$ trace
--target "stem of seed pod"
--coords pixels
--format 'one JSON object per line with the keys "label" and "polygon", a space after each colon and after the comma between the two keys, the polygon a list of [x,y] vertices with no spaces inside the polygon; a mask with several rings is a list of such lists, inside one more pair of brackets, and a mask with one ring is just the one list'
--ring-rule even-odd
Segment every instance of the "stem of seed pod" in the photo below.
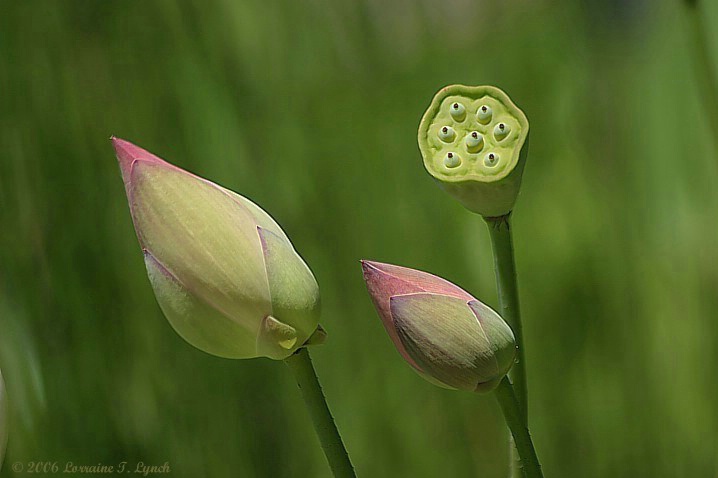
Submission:
{"label": "stem of seed pod", "polygon": [[543,474],[541,468],[530,434],[529,430],[523,418],[523,412],[508,376],[504,377],[495,391],[496,396],[503,413],[508,426],[510,429],[513,437],[523,465],[521,468],[523,478],[543,478]]}
{"label": "stem of seed pod", "polygon": [[[500,314],[513,330],[518,348],[517,355],[517,361],[512,368],[511,375],[516,386],[519,405],[522,412],[521,416],[526,426],[528,426],[528,397],[525,364],[525,349],[523,341],[514,253],[510,217],[510,213],[504,216],[489,218],[484,218],[488,226],[492,244]],[[512,437],[510,450],[511,462],[511,476],[517,478],[521,477],[520,463]]]}
{"label": "stem of seed pod", "polygon": [[335,478],[357,478],[354,469],[328,406],[309,354],[306,348],[302,348],[289,357],[285,361],[294,374],[325,455]]}
{"label": "stem of seed pod", "polygon": [[697,0],[684,0],[688,10],[690,34],[692,38],[692,46],[696,79],[699,84],[701,99],[706,112],[711,129],[713,144],[718,153],[718,79],[716,75],[715,66],[712,62],[708,44],[708,38],[705,20],[702,10],[706,7]]}
{"label": "stem of seed pod", "polygon": [[504,216],[491,218],[484,218],[488,226],[492,244],[500,314],[511,327],[514,333],[518,347],[517,360],[511,371],[511,376],[516,388],[519,403],[523,412],[524,421],[527,421],[528,411],[527,403],[528,399],[525,366],[525,349],[523,340],[518,291],[511,225],[510,213]]}

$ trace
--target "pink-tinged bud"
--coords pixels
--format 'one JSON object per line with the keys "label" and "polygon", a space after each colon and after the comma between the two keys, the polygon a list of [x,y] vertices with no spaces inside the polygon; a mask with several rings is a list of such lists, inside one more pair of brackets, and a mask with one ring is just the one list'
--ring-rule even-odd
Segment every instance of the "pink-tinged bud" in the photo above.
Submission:
{"label": "pink-tinged bud", "polygon": [[398,266],[362,260],[365,281],[373,302],[391,339],[402,356],[425,378],[433,383],[447,388],[483,392],[492,391],[512,366],[516,352],[515,340],[511,329],[497,313],[454,284],[431,274]]}
{"label": "pink-tinged bud", "polygon": [[318,327],[319,309],[319,290],[314,277],[278,224],[259,207],[244,197],[181,169],[124,140],[112,138],[118,158],[136,232],[145,256],[147,271],[160,307],[175,330],[192,345],[214,355],[230,358],[248,358],[262,356],[283,360],[305,344],[319,342],[325,333]]}

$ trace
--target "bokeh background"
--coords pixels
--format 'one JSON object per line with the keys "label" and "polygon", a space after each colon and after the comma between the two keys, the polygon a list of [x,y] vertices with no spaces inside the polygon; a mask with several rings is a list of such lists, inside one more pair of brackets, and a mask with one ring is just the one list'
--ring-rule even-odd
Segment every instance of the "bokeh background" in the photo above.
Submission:
{"label": "bokeh background", "polygon": [[[360,477],[503,477],[508,459],[503,421],[493,397],[446,391],[427,384],[402,361],[384,332],[364,288],[358,259],[368,258],[429,270],[461,285],[489,304],[497,305],[490,250],[485,224],[438,189],[423,169],[415,139],[419,120],[436,90],[450,83],[499,85],[523,108],[531,122],[531,151],[513,220],[527,350],[533,434],[547,477],[718,477],[718,348],[718,153],[709,131],[693,70],[689,23],[680,1],[411,0],[18,1],[0,1],[0,362],[10,398],[10,443],[1,477],[15,476],[10,465],[17,461],[168,463],[177,477],[330,477],[327,467],[292,376],[284,364],[267,360],[233,361],[211,357],[183,343],[160,313],[146,276],[109,135],[124,137],[175,163],[252,198],[279,220],[315,273],[323,291],[323,323],[331,339],[312,354],[330,403]],[[711,50],[718,56],[718,4],[704,2]]]}

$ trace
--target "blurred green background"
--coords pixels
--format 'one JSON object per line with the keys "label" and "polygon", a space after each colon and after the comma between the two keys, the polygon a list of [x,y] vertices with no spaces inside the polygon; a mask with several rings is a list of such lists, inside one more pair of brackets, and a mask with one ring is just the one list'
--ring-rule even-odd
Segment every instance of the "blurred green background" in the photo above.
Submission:
{"label": "blurred green background", "polygon": [[[694,77],[685,12],[678,1],[411,1],[407,0],[46,1],[0,1],[0,363],[10,396],[11,430],[3,477],[15,476],[11,463],[44,460],[88,464],[126,462],[170,463],[175,477],[329,477],[329,472],[292,376],[282,363],[267,360],[231,361],[208,356],[184,343],[161,315],[146,276],[109,137],[114,134],[253,199],[277,219],[314,271],[322,289],[328,343],[312,353],[330,403],[360,477],[504,477],[508,459],[503,421],[493,397],[446,391],[427,384],[402,361],[388,339],[366,293],[358,260],[368,258],[431,271],[458,283],[491,305],[496,305],[490,246],[484,223],[440,191],[423,169],[415,140],[418,122],[436,90],[450,83],[494,84],[504,88],[531,119],[531,151],[514,217],[515,240],[527,345],[532,430],[547,477],[718,477],[718,347],[718,159],[708,131]],[[712,49],[718,56],[718,4],[704,2]]]}

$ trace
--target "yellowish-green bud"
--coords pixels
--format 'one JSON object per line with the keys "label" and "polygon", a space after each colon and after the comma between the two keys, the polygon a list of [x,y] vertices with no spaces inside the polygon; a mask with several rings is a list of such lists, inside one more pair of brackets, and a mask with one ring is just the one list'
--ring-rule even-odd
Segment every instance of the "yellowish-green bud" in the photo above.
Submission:
{"label": "yellowish-green bud", "polygon": [[230,358],[268,357],[283,360],[308,342],[317,343],[325,332],[318,328],[319,312],[319,290],[315,278],[278,224],[258,206],[246,198],[170,164],[127,141],[113,138],[137,235],[144,254],[148,274],[160,307],[177,333],[194,346],[213,355]]}

